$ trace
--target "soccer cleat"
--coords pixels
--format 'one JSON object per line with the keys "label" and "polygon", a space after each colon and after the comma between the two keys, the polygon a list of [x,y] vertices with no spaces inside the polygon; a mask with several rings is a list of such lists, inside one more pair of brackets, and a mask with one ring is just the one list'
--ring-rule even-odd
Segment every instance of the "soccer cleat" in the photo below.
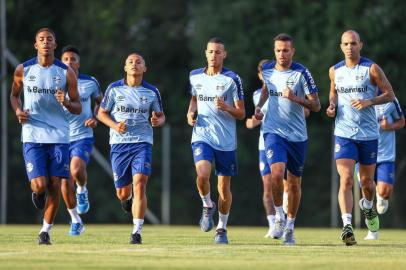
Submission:
{"label": "soccer cleat", "polygon": [[294,230],[292,229],[285,228],[283,234],[282,238],[283,240],[283,244],[286,245],[295,245]]}
{"label": "soccer cleat", "polygon": [[368,209],[364,208],[363,203],[363,202],[365,199],[366,198],[362,198],[359,202],[359,205],[361,209],[364,214],[365,218],[365,222],[368,229],[373,232],[377,232],[379,229],[379,218],[374,208]]}
{"label": "soccer cleat", "polygon": [[133,195],[131,198],[127,200],[121,201],[121,205],[124,212],[131,214],[132,212],[132,207],[133,199]]}
{"label": "soccer cleat", "polygon": [[348,224],[343,227],[341,235],[341,240],[348,246],[354,245],[357,244],[353,231],[352,225],[350,224]]}
{"label": "soccer cleat", "polygon": [[378,214],[382,215],[383,214],[388,210],[389,204],[388,200],[383,199],[377,192],[376,195],[377,200],[376,205],[376,209],[378,213]]}
{"label": "soccer cleat", "polygon": [[88,212],[90,207],[89,201],[88,198],[88,191],[86,190],[85,192],[80,194],[76,193],[77,206],[77,210],[78,214],[84,214]]}
{"label": "soccer cleat", "polygon": [[211,208],[207,207],[203,207],[201,218],[199,222],[200,227],[202,231],[207,232],[211,230],[213,228],[214,224],[213,216],[216,211],[216,206],[214,202],[212,202],[212,206],[213,205]]}
{"label": "soccer cleat", "polygon": [[51,245],[49,233],[47,232],[42,231],[38,236],[38,244],[41,245]]}
{"label": "soccer cleat", "polygon": [[34,192],[32,192],[32,201],[36,209],[37,208],[39,210],[43,210],[45,206],[46,200],[46,192],[41,193],[43,194],[38,194]]}
{"label": "soccer cleat", "polygon": [[85,230],[84,224],[82,223],[71,223],[71,227],[69,233],[69,235],[73,235],[74,236],[82,234]]}
{"label": "soccer cleat", "polygon": [[364,240],[378,240],[379,236],[379,232],[374,232],[368,231],[368,233],[366,237],[365,236]]}
{"label": "soccer cleat", "polygon": [[278,239],[282,237],[284,230],[285,224],[285,220],[280,219],[276,219],[274,228],[270,231],[270,237],[274,239]]}
{"label": "soccer cleat", "polygon": [[131,234],[129,243],[132,244],[142,244],[142,240],[141,235],[137,233],[132,233],[134,234]]}
{"label": "soccer cleat", "polygon": [[228,244],[227,231],[228,230],[220,228],[216,230],[216,233],[214,239],[216,244]]}

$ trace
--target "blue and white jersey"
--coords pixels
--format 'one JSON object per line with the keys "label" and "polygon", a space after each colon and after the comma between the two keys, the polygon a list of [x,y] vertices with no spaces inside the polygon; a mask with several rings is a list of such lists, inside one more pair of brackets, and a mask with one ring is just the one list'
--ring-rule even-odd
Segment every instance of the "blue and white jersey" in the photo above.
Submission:
{"label": "blue and white jersey", "polygon": [[22,125],[22,143],[53,143],[51,144],[69,143],[69,125],[67,116],[62,105],[58,103],[55,96],[57,89],[61,89],[66,92],[66,82],[67,66],[57,59],[55,59],[53,65],[46,67],[41,66],[38,62],[37,56],[23,63],[23,88],[24,96],[23,109],[29,112],[29,117],[28,122]]}
{"label": "blue and white jersey", "polygon": [[[260,129],[260,133],[258,147],[259,150],[265,150],[264,140],[263,135],[263,126],[261,123]],[[259,101],[261,95],[262,89],[260,88],[261,89],[257,89],[253,94],[253,102],[255,107],[256,107]],[[265,121],[266,115],[267,115],[268,103],[268,99],[263,105],[261,109],[261,110],[264,115],[262,122]]]}
{"label": "blue and white jersey", "polygon": [[336,109],[335,129],[334,134],[341,137],[357,140],[374,140],[379,138],[379,128],[374,107],[370,106],[361,110],[358,110],[351,105],[351,101],[357,99],[369,99],[375,97],[377,94],[378,87],[371,83],[369,70],[373,62],[367,58],[361,57],[360,62],[355,66],[351,68],[346,66],[344,60],[334,66],[334,78],[335,88],[338,98],[338,103]]}
{"label": "blue and white jersey", "polygon": [[80,115],[71,114],[65,107],[65,110],[68,116],[70,131],[70,142],[76,141],[81,139],[93,137],[93,129],[84,125],[85,121],[93,117],[93,112],[91,106],[91,100],[101,96],[101,92],[99,83],[95,78],[84,74],[79,74],[78,79],[78,90],[82,107],[82,111]]}
{"label": "blue and white jersey", "polygon": [[205,142],[215,149],[222,151],[232,151],[237,148],[236,129],[236,119],[228,113],[217,109],[214,103],[215,98],[220,97],[230,106],[234,106],[234,102],[240,100],[244,99],[242,84],[240,77],[233,71],[223,68],[220,74],[210,76],[205,73],[205,67],[191,71],[189,78],[191,95],[196,97],[197,101],[197,107],[198,115],[195,126],[193,127],[192,142]]}
{"label": "blue and white jersey", "polygon": [[[395,130],[386,130],[380,129],[379,134],[380,134],[378,142],[378,150],[377,163],[386,162],[394,162],[396,157],[396,139]],[[394,101],[387,103],[374,106],[378,120],[378,122],[384,118],[391,124],[397,121],[403,117],[403,113],[397,99],[394,100]]]}
{"label": "blue and white jersey", "polygon": [[111,83],[107,89],[104,97],[101,103],[101,108],[109,112],[112,119],[117,122],[125,121],[127,129],[125,133],[121,134],[110,127],[110,144],[136,143],[145,142],[153,144],[153,130],[149,118],[151,111],[163,112],[163,108],[160,94],[157,88],[144,81],[142,81],[141,85],[132,87],[126,84],[124,79]]}
{"label": "blue and white jersey", "polygon": [[306,67],[298,63],[293,62],[288,70],[279,71],[275,69],[276,61],[268,61],[262,65],[262,74],[269,93],[267,115],[263,124],[263,132],[276,134],[292,142],[302,142],[307,140],[307,129],[303,106],[289,100],[281,96],[283,92],[288,86],[293,91],[296,96],[303,98],[310,94],[317,93],[318,90],[310,72]]}

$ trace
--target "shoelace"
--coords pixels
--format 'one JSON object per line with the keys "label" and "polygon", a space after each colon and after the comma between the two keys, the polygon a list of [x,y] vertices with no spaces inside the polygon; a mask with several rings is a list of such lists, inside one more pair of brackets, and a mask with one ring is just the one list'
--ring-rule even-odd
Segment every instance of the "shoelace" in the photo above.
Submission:
{"label": "shoelace", "polygon": [[203,215],[206,217],[208,217],[212,208],[207,207],[203,207]]}
{"label": "shoelace", "polygon": [[372,208],[370,209],[365,209],[364,212],[366,218],[368,219],[372,219],[376,217],[377,215],[374,209]]}
{"label": "shoelace", "polygon": [[78,198],[78,200],[79,204],[83,204],[87,203],[86,197],[84,193],[82,194],[77,194]]}

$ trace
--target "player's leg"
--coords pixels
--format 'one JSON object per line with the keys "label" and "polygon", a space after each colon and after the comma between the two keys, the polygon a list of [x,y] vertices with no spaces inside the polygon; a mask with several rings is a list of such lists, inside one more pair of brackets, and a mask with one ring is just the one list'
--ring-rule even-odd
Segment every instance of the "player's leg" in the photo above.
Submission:
{"label": "player's leg", "polygon": [[142,244],[141,232],[142,234],[142,226],[144,223],[144,218],[147,207],[146,187],[148,180],[148,175],[142,174],[143,173],[138,173],[133,176],[133,190],[134,198],[132,206],[133,224],[133,229],[130,240],[130,244]]}
{"label": "player's leg", "polygon": [[340,178],[340,183],[338,195],[338,199],[343,225],[341,236],[342,241],[347,245],[353,245],[357,243],[354,234],[352,224],[353,193],[354,177],[354,168],[355,164],[358,159],[358,148],[352,140],[336,136],[335,139],[335,148],[334,150],[337,170]]}
{"label": "player's leg", "polygon": [[377,164],[377,170],[376,168],[377,176],[377,184],[376,191],[377,203],[376,207],[379,214],[384,214],[387,210],[389,206],[389,199],[393,192],[393,188],[395,180],[395,162],[385,162]]}
{"label": "player's leg", "polygon": [[285,214],[289,213],[288,212],[288,185],[287,178],[286,176],[283,180],[284,191],[283,194],[283,209]]}
{"label": "player's leg", "polygon": [[338,173],[340,177],[340,184],[339,188],[338,197],[339,206],[341,211],[341,215],[343,223],[343,228],[341,236],[342,241],[347,245],[352,245],[356,244],[355,236],[354,235],[352,225],[353,192],[352,191],[354,182],[354,178],[353,173],[354,172],[355,160],[346,158],[341,158],[336,160],[336,164]]}
{"label": "player's leg", "polygon": [[44,209],[46,200],[47,190],[48,175],[47,168],[47,149],[40,144],[36,143],[23,143],[23,155],[25,163],[26,171],[30,184],[32,192],[32,201],[35,207],[39,210]]}
{"label": "player's leg", "polygon": [[131,150],[131,144],[113,144],[111,147],[110,156],[115,188],[116,188],[116,197],[120,200],[121,206],[124,212],[131,214],[132,212],[133,195],[132,192],[132,170],[131,165],[133,157]]}
{"label": "player's leg", "polygon": [[231,184],[231,176],[222,176],[218,175],[218,183],[217,188],[219,193],[218,206],[219,221],[216,230],[215,243],[220,244],[228,244],[227,231],[227,225],[231,206],[232,200],[232,195],[230,186]]}
{"label": "player's leg", "polygon": [[285,245],[295,245],[294,230],[294,225],[301,198],[301,177],[293,174],[288,171],[287,181],[288,187],[288,207],[286,225],[284,230],[283,239]]}
{"label": "player's leg", "polygon": [[132,167],[133,199],[132,209],[133,223],[133,230],[130,239],[130,244],[141,244],[142,240],[141,236],[142,226],[144,222],[144,218],[147,207],[147,202],[146,191],[148,179],[151,174],[152,154],[152,145],[147,143],[138,143],[134,145],[133,159],[131,167]]}
{"label": "player's leg", "polygon": [[307,152],[307,141],[301,142],[291,142],[287,141],[286,146],[288,153],[287,173],[288,193],[288,206],[286,226],[284,227],[283,242],[286,245],[295,245],[294,230],[294,225],[297,214],[299,208],[301,197],[301,179],[304,169],[305,159]]}
{"label": "player's leg", "polygon": [[264,237],[266,238],[271,237],[270,234],[274,226],[275,220],[275,211],[272,192],[271,174],[270,167],[267,162],[265,152],[264,150],[259,150],[259,168],[262,179],[263,185],[263,203],[265,211],[266,216],[268,221],[268,226],[269,228],[267,233]]}
{"label": "player's leg", "polygon": [[219,217],[219,221],[216,230],[215,239],[215,243],[220,244],[228,244],[227,231],[227,224],[232,202],[231,183],[231,177],[236,176],[238,172],[237,169],[237,164],[236,151],[222,151],[214,150],[214,155],[216,168],[215,173],[218,179],[217,187],[219,195],[218,204],[219,212],[218,210]]}
{"label": "player's leg", "polygon": [[214,224],[213,216],[216,210],[216,204],[212,201],[210,193],[210,185],[211,163],[213,159],[214,155],[213,150],[210,146],[204,143],[197,142],[192,144],[193,155],[194,159],[196,172],[197,176],[196,181],[197,188],[203,204],[202,210],[202,214],[199,223],[200,227],[202,231],[207,232],[213,228]]}
{"label": "player's leg", "polygon": [[270,164],[271,174],[271,186],[273,197],[275,209],[275,225],[273,230],[271,233],[272,238],[278,239],[282,236],[285,225],[285,215],[283,211],[283,181],[285,173],[287,160],[287,151],[284,139],[276,134],[268,133],[264,135],[265,143],[265,152],[268,164]]}
{"label": "player's leg", "polygon": [[362,190],[363,198],[359,202],[360,207],[365,217],[365,221],[368,228],[371,232],[377,232],[379,229],[379,218],[373,204],[376,190],[376,186],[374,180],[376,164],[376,158],[378,147],[378,143],[377,139],[372,141],[362,141],[358,143],[360,160],[359,161],[359,167],[360,181]]}
{"label": "player's leg", "polygon": [[85,229],[82,220],[79,215],[77,211],[77,208],[74,188],[74,184],[71,178],[62,178],[61,183],[61,189],[62,197],[64,201],[71,219],[71,227],[69,233],[71,235],[79,235],[84,232]]}
{"label": "player's leg", "polygon": [[79,214],[87,213],[90,207],[88,196],[87,181],[87,164],[89,161],[93,146],[93,138],[86,138],[81,140],[71,143],[70,155],[71,159],[70,166],[71,177],[72,177],[77,186],[76,193],[77,207]]}

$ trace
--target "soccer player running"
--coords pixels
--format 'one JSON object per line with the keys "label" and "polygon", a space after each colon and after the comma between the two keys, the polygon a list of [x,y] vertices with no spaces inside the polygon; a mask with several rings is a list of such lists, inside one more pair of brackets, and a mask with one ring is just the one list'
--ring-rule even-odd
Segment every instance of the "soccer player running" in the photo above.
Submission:
{"label": "soccer player running", "polygon": [[[266,158],[264,142],[263,135],[263,128],[261,124],[263,122],[266,116],[266,112],[268,104],[268,101],[266,101],[263,106],[262,112],[264,113],[264,117],[261,122],[261,120],[257,120],[254,115],[246,120],[246,128],[252,129],[259,125],[261,125],[258,145],[259,155],[259,170],[262,178],[263,186],[263,203],[268,223],[269,228],[267,234],[263,237],[267,238],[271,237],[271,233],[273,229],[275,221],[275,211],[273,198],[272,194],[271,177],[271,170]],[[254,106],[257,106],[263,87],[266,87],[263,81],[262,72],[262,65],[270,60],[264,59],[259,62],[257,67],[259,80],[262,82],[262,88],[257,89],[253,94],[253,100]]]}
{"label": "soccer player running", "polygon": [[[43,225],[40,231],[38,239],[40,244],[51,244],[49,235],[59,206],[62,178],[69,178],[69,124],[64,107],[72,114],[81,114],[81,105],[77,88],[77,81],[74,71],[54,57],[54,52],[57,46],[55,33],[50,28],[41,28],[36,33],[34,46],[37,51],[37,56],[17,66],[14,75],[10,99],[12,107],[22,127],[22,133],[23,151],[26,169],[32,192],[32,201],[38,210],[44,209]],[[24,95],[24,105],[20,97],[22,91]]]}
{"label": "soccer player running", "polygon": [[206,232],[210,231],[214,226],[213,215],[216,210],[216,204],[211,200],[210,189],[210,177],[213,161],[215,161],[215,173],[218,178],[217,186],[219,194],[218,205],[219,219],[214,240],[218,244],[228,244],[227,231],[227,223],[232,201],[232,196],[230,188],[231,177],[237,175],[237,169],[236,150],[237,146],[236,135],[236,119],[243,120],[245,117],[244,98],[241,79],[237,74],[222,66],[227,55],[224,42],[218,37],[209,39],[205,52],[207,63],[207,67],[194,70],[190,73],[191,98],[187,116],[188,125],[193,126],[192,147],[197,176],[196,185],[203,203],[202,215],[199,223],[202,230]]}
{"label": "soccer player running", "polygon": [[[335,157],[337,169],[340,176],[340,185],[338,197],[343,223],[341,238],[346,245],[355,245],[356,241],[352,226],[352,218],[353,198],[352,189],[354,182],[354,166],[357,161],[360,165],[360,181],[362,189],[363,197],[359,202],[360,207],[363,212],[368,229],[376,233],[379,229],[379,219],[373,205],[375,189],[374,175],[378,149],[379,128],[376,116],[374,105],[386,103],[394,100],[394,94],[391,86],[384,73],[379,66],[367,58],[361,57],[360,52],[363,45],[357,32],[349,29],[342,34],[340,47],[346,59],[329,68],[329,76],[331,81],[329,103],[326,113],[330,117],[335,117]],[[378,88],[383,93],[377,96]]]}
{"label": "soccer player running", "polygon": [[[71,228],[69,232],[70,235],[80,235],[84,230],[83,222],[78,214],[83,214],[88,212],[89,208],[88,191],[86,187],[87,181],[87,175],[86,168],[90,158],[94,142],[93,135],[93,130],[97,125],[96,117],[100,103],[102,99],[102,95],[99,84],[95,78],[84,74],[79,74],[80,60],[80,54],[78,48],[72,45],[67,45],[62,50],[62,62],[73,69],[78,79],[78,89],[82,106],[82,113],[79,115],[72,114],[67,111],[70,129],[70,146],[69,150],[70,164],[70,178],[62,182],[62,195],[71,217]],[[76,199],[72,179],[77,186],[76,193]],[[94,100],[94,110],[92,111],[91,107],[92,99]]]}
{"label": "soccer player running", "polygon": [[[380,127],[379,131],[377,165],[375,170],[376,190],[376,208],[379,215],[386,213],[389,206],[389,198],[393,192],[393,188],[395,181],[395,170],[396,148],[396,136],[395,131],[401,129],[405,126],[405,118],[398,100],[395,97],[395,101],[374,106],[377,117]],[[376,240],[379,236],[377,232],[368,231],[367,236],[363,239],[368,240]],[[357,166],[358,172],[359,170],[359,166]]]}
{"label": "soccer player running", "polygon": [[[274,50],[276,61],[265,62],[262,66],[262,73],[266,88],[262,89],[261,97],[255,110],[255,119],[262,120],[264,115],[261,109],[268,98],[267,114],[263,123],[263,129],[266,155],[268,163],[271,167],[271,172],[272,189],[276,213],[274,230],[271,231],[270,236],[277,239],[282,237],[285,245],[295,245],[294,230],[294,224],[301,198],[301,182],[307,149],[307,131],[304,111],[304,107],[315,112],[320,111],[320,105],[317,88],[309,70],[302,65],[292,60],[295,52],[293,39],[290,35],[283,33],[277,35],[274,39]],[[283,180],[286,168],[287,170],[288,196],[288,212],[286,221],[283,209]]]}
{"label": "soccer player running", "polygon": [[143,76],[147,69],[144,58],[138,53],[131,53],[126,57],[124,68],[126,74],[125,78],[110,84],[101,103],[98,114],[98,119],[105,124],[110,127],[111,160],[116,194],[122,205],[124,211],[132,213],[134,226],[130,238],[130,244],[142,244],[141,231],[147,206],[146,187],[151,171],[152,158],[153,128],[162,126],[165,122],[160,93],[156,87],[143,80]]}

